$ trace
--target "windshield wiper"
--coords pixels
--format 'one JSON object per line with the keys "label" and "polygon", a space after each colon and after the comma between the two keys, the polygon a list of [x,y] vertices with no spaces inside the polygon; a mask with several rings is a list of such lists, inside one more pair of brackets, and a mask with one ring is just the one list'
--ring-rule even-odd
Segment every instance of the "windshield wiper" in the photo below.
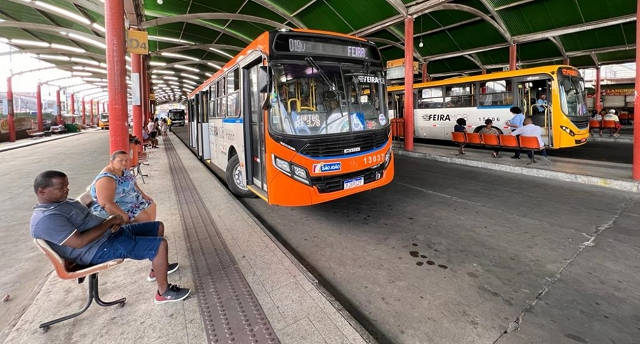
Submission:
{"label": "windshield wiper", "polygon": [[315,61],[312,57],[308,56],[304,58],[314,69],[318,70],[319,74],[325,83],[327,83],[330,87],[332,91],[336,91],[336,87],[335,84],[331,81],[320,67]]}

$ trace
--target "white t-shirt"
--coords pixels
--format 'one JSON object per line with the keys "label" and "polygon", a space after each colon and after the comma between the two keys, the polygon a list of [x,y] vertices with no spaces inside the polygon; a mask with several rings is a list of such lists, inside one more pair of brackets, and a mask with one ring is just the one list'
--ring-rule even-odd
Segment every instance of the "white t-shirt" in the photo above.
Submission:
{"label": "white t-shirt", "polygon": [[545,146],[544,142],[541,137],[541,133],[542,133],[541,127],[537,126],[533,124],[528,124],[526,125],[518,128],[510,134],[513,134],[511,135],[532,136],[537,137],[540,147],[540,148],[544,148]]}

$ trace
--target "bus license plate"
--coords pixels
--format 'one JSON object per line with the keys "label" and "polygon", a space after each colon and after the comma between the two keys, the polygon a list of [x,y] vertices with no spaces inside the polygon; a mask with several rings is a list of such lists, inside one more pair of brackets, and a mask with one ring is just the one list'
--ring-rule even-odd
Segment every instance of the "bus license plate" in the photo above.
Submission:
{"label": "bus license plate", "polygon": [[355,187],[364,185],[364,177],[356,177],[358,178],[349,179],[344,181],[344,188],[345,190],[348,189]]}

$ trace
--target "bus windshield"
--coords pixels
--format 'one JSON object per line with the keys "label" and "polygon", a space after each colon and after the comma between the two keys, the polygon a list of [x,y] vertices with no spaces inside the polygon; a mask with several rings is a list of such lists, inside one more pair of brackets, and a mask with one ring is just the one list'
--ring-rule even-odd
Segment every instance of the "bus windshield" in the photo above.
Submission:
{"label": "bus windshield", "polygon": [[578,116],[587,116],[586,93],[584,86],[584,82],[582,78],[578,76],[558,74],[559,87],[559,91],[561,106],[561,108],[564,114],[571,117]]}
{"label": "bus windshield", "polygon": [[271,130],[285,134],[306,136],[356,132],[382,128],[390,125],[384,103],[385,85],[381,71],[369,71],[364,67],[342,67],[334,65],[319,66],[314,63],[287,64],[274,64],[274,91],[271,95],[271,108],[269,113]]}

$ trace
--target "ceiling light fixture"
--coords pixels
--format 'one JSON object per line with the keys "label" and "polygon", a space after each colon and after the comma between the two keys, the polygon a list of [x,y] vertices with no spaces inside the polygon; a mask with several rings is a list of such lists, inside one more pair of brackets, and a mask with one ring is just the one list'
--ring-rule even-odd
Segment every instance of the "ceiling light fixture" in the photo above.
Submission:
{"label": "ceiling light fixture", "polygon": [[420,41],[418,46],[421,48],[424,46],[422,39],[422,16],[419,18],[421,18],[420,23]]}

